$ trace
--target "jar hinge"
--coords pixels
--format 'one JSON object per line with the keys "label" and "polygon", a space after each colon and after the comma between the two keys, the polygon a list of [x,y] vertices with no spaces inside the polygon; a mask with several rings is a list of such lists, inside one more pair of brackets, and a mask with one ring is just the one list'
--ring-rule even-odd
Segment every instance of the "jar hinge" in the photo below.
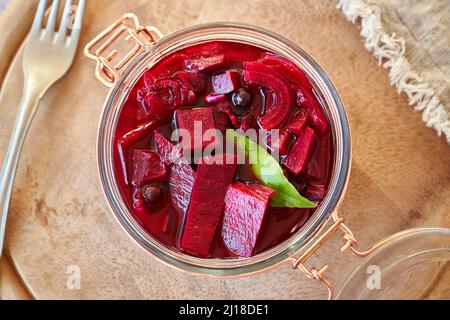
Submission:
{"label": "jar hinge", "polygon": [[[95,69],[95,74],[98,80],[108,87],[112,87],[122,75],[128,64],[140,53],[147,47],[151,45],[162,37],[161,32],[156,27],[148,26],[141,26],[136,15],[129,13],[124,15],[118,20],[99,34],[85,46],[84,53],[87,57],[98,62]],[[114,49],[110,52],[106,54],[106,50],[112,46],[119,37],[126,33],[125,41],[129,43],[134,42],[134,45],[128,53],[117,63],[112,62],[119,54],[118,50]]]}
{"label": "jar hinge", "polygon": [[312,245],[307,248],[299,258],[293,260],[293,269],[300,269],[308,278],[317,280],[323,284],[328,290],[328,299],[331,300],[334,295],[334,285],[324,275],[329,268],[329,265],[325,265],[319,269],[314,267],[308,268],[305,264],[309,258],[315,254],[323,244],[327,241],[339,230],[343,233],[344,245],[340,248],[340,252],[343,253],[348,250],[358,257],[365,257],[378,247],[382,243],[379,243],[365,251],[359,251],[355,248],[357,241],[348,226],[344,223],[344,219],[337,216],[337,214],[333,214],[334,223],[314,241]]}

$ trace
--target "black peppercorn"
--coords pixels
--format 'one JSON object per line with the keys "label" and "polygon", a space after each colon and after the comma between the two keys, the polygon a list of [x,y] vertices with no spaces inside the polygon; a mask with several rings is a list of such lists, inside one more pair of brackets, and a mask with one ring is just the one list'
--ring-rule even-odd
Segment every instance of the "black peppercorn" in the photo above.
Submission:
{"label": "black peppercorn", "polygon": [[244,108],[250,105],[252,98],[250,93],[243,89],[240,89],[233,93],[232,98],[233,105],[238,108]]}
{"label": "black peppercorn", "polygon": [[142,187],[142,195],[145,201],[148,205],[152,206],[160,204],[165,196],[165,188],[162,184],[158,183],[152,183]]}

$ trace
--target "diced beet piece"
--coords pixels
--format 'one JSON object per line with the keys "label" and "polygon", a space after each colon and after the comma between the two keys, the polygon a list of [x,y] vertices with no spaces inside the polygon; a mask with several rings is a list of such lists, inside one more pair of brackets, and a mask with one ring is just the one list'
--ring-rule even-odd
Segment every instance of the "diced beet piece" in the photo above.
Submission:
{"label": "diced beet piece", "polygon": [[290,131],[286,130],[281,130],[278,135],[278,139],[274,139],[272,135],[268,141],[268,142],[274,151],[278,151],[280,155],[286,155],[289,146],[292,140],[292,134]]}
{"label": "diced beet piece", "polygon": [[182,96],[181,86],[178,82],[172,79],[161,79],[156,81],[153,85],[150,90],[156,92],[161,100],[171,108],[179,107],[184,105],[187,101],[187,96]]}
{"label": "diced beet piece", "polygon": [[260,86],[264,88],[274,95],[274,103],[270,110],[266,110],[266,113],[260,117],[259,121],[262,127],[267,130],[279,127],[286,119],[289,114],[292,102],[290,88],[279,75],[279,74],[273,71],[271,73],[259,71],[259,69],[263,70],[268,67],[258,62],[245,62],[243,74],[244,76],[244,81],[248,84],[252,84]]}
{"label": "diced beet piece", "polygon": [[[189,208],[186,215],[185,224],[180,244],[182,250],[199,257],[207,257],[209,253],[216,231],[218,225],[222,219],[224,206],[224,199],[228,187],[233,181],[237,167],[237,160],[235,155],[227,154],[223,154],[218,156],[210,156],[203,158],[201,163],[198,165],[190,202]],[[213,161],[218,162],[222,162],[222,164],[212,163]]]}
{"label": "diced beet piece", "polygon": [[189,86],[185,86],[172,79],[160,79],[151,84],[146,90],[148,91],[142,96],[143,107],[147,116],[168,121],[173,115],[174,110],[181,107],[194,105],[196,96],[194,90]]}
{"label": "diced beet piece", "polygon": [[322,185],[318,185],[308,184],[304,192],[305,196],[310,200],[316,202],[318,202],[322,200],[325,195],[325,187]]}
{"label": "diced beet piece", "polygon": [[156,145],[161,159],[165,165],[169,166],[180,159],[182,156],[182,150],[178,148],[178,147],[174,145],[168,140],[160,133],[160,132],[156,131],[154,133]]}
{"label": "diced beet piece", "polygon": [[183,87],[176,81],[172,79],[159,79],[149,86],[148,91],[142,98],[143,107],[147,116],[150,117],[163,120],[169,120],[173,115],[174,110],[185,105],[191,105],[195,100],[195,93],[188,88]]}
{"label": "diced beet piece", "polygon": [[132,184],[135,186],[141,186],[150,182],[157,181],[167,181],[167,172],[165,167],[158,153],[152,150],[134,149],[132,156]]}
{"label": "diced beet piece", "polygon": [[275,191],[264,186],[256,184],[246,184],[239,182],[234,182],[228,189],[225,198],[225,205],[222,229],[222,237],[225,244],[230,251],[241,257],[249,257],[253,255],[254,248],[262,225],[264,220],[270,197],[274,195]]}
{"label": "diced beet piece", "polygon": [[[216,134],[215,134],[209,139],[205,136],[205,132],[211,129],[215,129],[214,113],[213,108],[196,108],[192,109],[176,110],[175,116],[178,130],[186,130],[190,135],[190,139],[183,137],[181,131],[180,142],[182,144],[183,152],[185,153],[190,150],[202,149],[208,145],[217,146],[220,142]],[[196,124],[199,128],[195,131],[194,131]],[[202,136],[194,136],[194,132]],[[200,128],[200,123],[201,125],[201,131]]]}
{"label": "diced beet piece", "polygon": [[133,187],[132,191],[133,207],[137,212],[142,213],[145,211],[144,201],[145,201],[143,197],[142,192],[140,187]]}
{"label": "diced beet piece", "polygon": [[305,90],[304,89],[302,90],[298,90],[297,93],[297,104],[300,108],[304,108],[309,109],[310,112],[311,107],[309,103],[308,104],[308,100],[304,93]]}
{"label": "diced beet piece", "polygon": [[292,118],[288,123],[287,128],[290,132],[292,132],[296,136],[300,134],[306,126],[308,120],[309,114],[309,108],[300,108],[300,109]]}
{"label": "diced beet piece", "polygon": [[170,213],[168,212],[164,217],[161,227],[161,231],[166,234],[170,232],[170,221],[171,221],[170,217]]}
{"label": "diced beet piece", "polygon": [[169,192],[172,205],[174,209],[179,215],[179,216],[183,218],[189,206],[190,201],[193,187],[194,183],[195,173],[191,166],[187,163],[179,163],[181,164],[176,164],[171,167],[170,175],[169,180]]}
{"label": "diced beet piece", "polygon": [[133,109],[124,110],[124,114],[127,114],[127,116],[132,118],[135,117],[139,124],[140,123],[150,120],[156,117],[154,117],[150,114],[146,104],[144,100],[147,94],[147,90],[145,88],[141,88],[136,90],[136,98],[135,100],[129,99],[129,103],[134,105]]}
{"label": "diced beet piece", "polygon": [[280,78],[284,81],[287,80],[285,76],[281,73],[269,66],[263,63],[256,61],[251,61],[247,62],[243,62],[243,68],[244,70],[261,72],[273,75],[278,78]]}
{"label": "diced beet piece", "polygon": [[223,73],[212,76],[212,84],[214,92],[218,94],[227,94],[237,89],[241,86],[240,75],[238,71],[229,70]]}
{"label": "diced beet piece", "polygon": [[311,113],[310,118],[311,125],[316,129],[319,135],[322,136],[326,135],[326,134],[328,130],[328,124],[324,113],[320,106],[316,103],[314,103],[314,108]]}
{"label": "diced beet piece", "polygon": [[250,129],[255,128],[256,128],[257,124],[257,117],[256,115],[252,113],[249,113],[243,117],[241,121],[241,124],[240,129],[244,132]]}
{"label": "diced beet piece", "polygon": [[210,43],[206,43],[196,46],[188,48],[185,49],[185,53],[190,57],[196,57],[194,58],[202,57],[206,57],[221,54],[223,54],[224,50],[223,46],[220,43],[216,42],[212,42]]}
{"label": "diced beet piece", "polygon": [[316,135],[313,129],[306,127],[303,131],[297,138],[297,139],[291,148],[286,158],[282,162],[284,166],[296,176],[300,175],[306,168],[308,164],[312,154],[315,149],[316,141],[317,140]]}
{"label": "diced beet piece", "polygon": [[286,86],[290,88],[291,87],[289,81],[289,80],[286,76],[286,75],[280,72],[274,68],[261,62],[255,61],[251,61],[247,62],[243,62],[243,70],[254,71],[272,75],[277,78],[283,81]]}
{"label": "diced beet piece", "polygon": [[217,110],[218,112],[226,115],[229,119],[234,128],[239,128],[241,124],[240,123],[235,114],[234,114],[232,109],[231,106],[226,103],[221,103],[217,105]]}
{"label": "diced beet piece", "polygon": [[305,106],[310,108],[309,121],[314,129],[315,129],[319,136],[324,136],[328,131],[328,124],[327,119],[323,110],[313,93],[303,89],[297,92],[297,102],[299,106]]}
{"label": "diced beet piece", "polygon": [[222,54],[218,55],[216,55],[204,57],[194,58],[189,58],[185,60],[185,67],[189,70],[195,71],[198,72],[205,72],[221,68],[226,66],[225,56]]}
{"label": "diced beet piece", "polygon": [[127,133],[119,139],[117,144],[120,161],[124,179],[125,183],[127,184],[129,183],[127,171],[126,158],[126,149],[130,147],[133,144],[147,135],[149,135],[151,132],[153,130],[160,125],[160,121],[154,120],[146,123]]}
{"label": "diced beet piece", "polygon": [[157,74],[159,78],[160,77],[172,75],[173,73],[183,69],[184,65],[184,61],[187,59],[187,55],[178,53],[177,53],[167,57],[157,64],[153,69],[153,74]]}
{"label": "diced beet piece", "polygon": [[152,73],[148,71],[144,73],[143,77],[143,81],[145,89],[148,93],[153,86],[155,82],[155,78],[150,74]]}
{"label": "diced beet piece", "polygon": [[288,79],[296,84],[311,90],[312,86],[309,80],[303,71],[293,63],[286,59],[278,55],[271,53],[265,53],[263,57],[259,61],[273,68],[279,72],[285,75]]}
{"label": "diced beet piece", "polygon": [[263,90],[264,98],[264,105],[263,107],[264,113],[270,113],[275,106],[276,106],[275,101],[276,103],[276,98],[271,90]]}
{"label": "diced beet piece", "polygon": [[307,168],[305,175],[307,178],[311,179],[315,179],[317,180],[321,178],[321,173],[319,167],[316,162],[312,161],[311,161]]}
{"label": "diced beet piece", "polygon": [[223,132],[227,129],[231,128],[232,126],[229,118],[228,115],[218,112],[215,115],[215,119],[216,127],[217,129]]}
{"label": "diced beet piece", "polygon": [[142,102],[145,113],[147,117],[151,118],[165,121],[171,118],[173,114],[172,108],[163,102],[159,97],[157,93],[153,92],[144,96]]}
{"label": "diced beet piece", "polygon": [[188,87],[197,93],[202,93],[206,88],[206,77],[204,74],[198,73],[183,72],[179,72],[173,77],[176,79],[180,82],[183,86]]}

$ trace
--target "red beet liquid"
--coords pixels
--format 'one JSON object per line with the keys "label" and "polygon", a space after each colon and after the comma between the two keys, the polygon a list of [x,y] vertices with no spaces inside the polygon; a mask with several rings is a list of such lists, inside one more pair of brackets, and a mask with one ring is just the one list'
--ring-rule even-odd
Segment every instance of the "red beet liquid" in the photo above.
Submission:
{"label": "red beet liquid", "polygon": [[[213,92],[212,76],[234,69],[242,75],[243,62],[263,60],[267,55],[266,51],[253,46],[230,42],[217,42],[190,47],[175,53],[159,62],[156,66],[148,70],[131,91],[120,113],[115,135],[114,168],[121,193],[129,209],[149,234],[165,245],[175,250],[180,250],[180,238],[183,231],[184,215],[174,208],[167,194],[170,193],[167,182],[163,201],[155,206],[142,205],[139,211],[134,204],[137,192],[133,186],[125,181],[123,167],[127,168],[127,175],[129,181],[133,149],[152,149],[157,151],[153,130],[156,129],[170,140],[170,136],[174,128],[174,119],[170,112],[160,117],[155,128],[151,127],[123,147],[123,157],[120,156],[118,145],[124,135],[144,124],[154,121],[155,117],[146,113],[143,98],[146,94],[146,82],[164,78],[170,78],[181,71],[205,74],[207,86],[204,92],[196,94],[191,106],[182,105],[178,108],[215,107],[215,102],[207,103],[204,98]],[[319,204],[327,190],[332,167],[333,148],[330,129],[320,133],[320,121],[312,119],[318,114],[310,114],[307,126],[313,127],[318,134],[313,152],[303,173],[296,176],[284,168],[287,177],[303,196]],[[304,225],[315,209],[275,208],[269,206],[254,248],[254,254],[264,251],[287,239]],[[273,105],[272,96],[266,89],[256,85],[248,85],[241,79],[239,85],[252,95],[251,107],[243,112],[232,104],[233,92],[225,94],[225,102],[230,105],[238,121],[242,123],[245,116],[249,114],[249,110],[259,117]],[[283,73],[290,85],[289,91],[292,96],[292,105],[288,119],[278,126],[280,130],[286,126],[287,121],[303,107],[297,103],[305,100],[297,99],[296,91],[300,85],[310,93],[304,104],[312,110],[314,95],[305,80],[290,79],[289,70]],[[227,258],[237,256],[227,249],[222,239],[219,225],[211,248],[209,258]],[[186,63],[186,59],[207,59],[209,55],[223,55],[223,61],[199,71],[194,62]],[[240,165],[235,176],[235,181],[250,182],[258,182],[249,165]],[[167,96],[161,98],[167,102],[178,98],[170,96],[171,91],[166,91]],[[267,65],[276,64],[273,60],[268,59]],[[259,129],[260,121],[256,121],[255,129]],[[290,143],[291,149],[295,138]],[[233,127],[230,121],[229,128]]]}

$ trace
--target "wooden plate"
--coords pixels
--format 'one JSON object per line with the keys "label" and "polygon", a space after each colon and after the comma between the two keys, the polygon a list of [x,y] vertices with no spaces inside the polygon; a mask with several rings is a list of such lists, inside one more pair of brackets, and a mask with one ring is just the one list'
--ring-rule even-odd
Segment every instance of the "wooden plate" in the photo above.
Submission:
{"label": "wooden plate", "polygon": [[[8,252],[19,274],[34,297],[43,299],[116,298],[156,299],[169,298],[223,299],[246,298],[302,299],[325,297],[325,291],[298,271],[293,271],[288,265],[251,277],[235,279],[209,279],[186,274],[163,265],[134,244],[115,222],[106,205],[97,176],[95,152],[97,124],[107,91],[93,76],[94,64],[82,56],[82,47],[103,28],[126,12],[138,13],[142,23],[156,25],[166,34],[184,27],[203,22],[220,21],[236,21],[254,24],[273,30],[297,43],[313,56],[329,74],[339,91],[348,111],[353,137],[353,171],[341,214],[345,217],[363,247],[391,233],[415,226],[450,226],[450,147],[422,124],[419,114],[411,112],[404,96],[398,96],[389,83],[387,73],[364,48],[357,28],[345,20],[333,3],[310,1],[205,1],[201,0],[179,1],[118,1],[98,0],[89,1],[79,50],[72,70],[46,94],[28,135],[18,172],[11,206],[7,237]],[[11,67],[9,75],[4,81],[0,103],[0,155],[3,156],[21,96],[22,76],[19,59]],[[23,21],[31,22],[34,6],[27,1],[15,1],[9,12],[16,12],[17,21],[21,23],[22,32],[2,34],[0,43],[8,43],[7,49],[0,52],[0,70],[9,64],[13,52],[23,38],[27,29]],[[340,257],[336,250],[341,241],[337,239],[320,251],[310,262],[318,267],[331,262],[330,277],[335,279],[353,259],[348,255]],[[79,289],[66,286],[75,265],[81,271],[81,285]],[[5,16],[0,16],[0,29],[7,25]]]}

